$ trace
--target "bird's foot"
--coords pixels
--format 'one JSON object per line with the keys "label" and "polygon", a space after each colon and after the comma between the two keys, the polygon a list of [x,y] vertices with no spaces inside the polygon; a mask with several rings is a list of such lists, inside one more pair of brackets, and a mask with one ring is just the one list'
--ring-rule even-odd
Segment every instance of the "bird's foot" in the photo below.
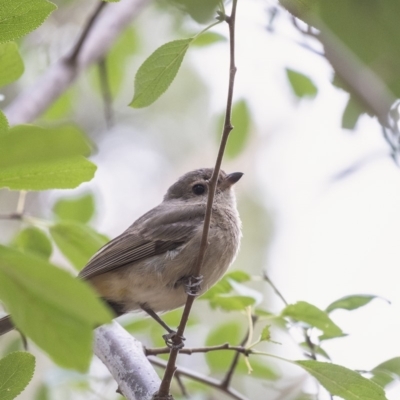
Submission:
{"label": "bird's foot", "polygon": [[184,346],[185,337],[178,335],[176,331],[172,331],[167,334],[162,335],[164,340],[165,340],[166,346],[170,348],[170,349],[179,350],[183,348]]}
{"label": "bird's foot", "polygon": [[201,285],[203,281],[203,277],[204,276],[201,275],[197,276],[191,276],[184,278],[183,282],[186,294],[190,295],[191,296],[196,296],[200,293],[201,289]]}

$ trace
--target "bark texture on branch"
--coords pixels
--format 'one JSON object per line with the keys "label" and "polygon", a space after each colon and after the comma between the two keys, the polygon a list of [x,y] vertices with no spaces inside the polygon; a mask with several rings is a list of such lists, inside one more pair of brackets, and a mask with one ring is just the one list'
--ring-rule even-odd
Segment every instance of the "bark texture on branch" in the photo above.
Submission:
{"label": "bark texture on branch", "polygon": [[24,91],[4,110],[10,125],[29,123],[33,121],[43,113],[72,83],[81,71],[90,65],[97,62],[104,57],[123,30],[128,26],[134,17],[136,17],[143,7],[147,2],[147,0],[122,0],[118,3],[109,3],[104,9],[98,17],[91,28],[74,63],[68,62],[67,57],[61,59],[53,65],[30,87]]}
{"label": "bark texture on branch", "polygon": [[107,367],[118,385],[119,391],[129,400],[150,400],[159,387],[160,383],[160,379],[154,369],[145,355],[142,344],[121,327],[117,322],[113,321],[110,325],[101,326],[95,330],[95,337],[94,352]]}

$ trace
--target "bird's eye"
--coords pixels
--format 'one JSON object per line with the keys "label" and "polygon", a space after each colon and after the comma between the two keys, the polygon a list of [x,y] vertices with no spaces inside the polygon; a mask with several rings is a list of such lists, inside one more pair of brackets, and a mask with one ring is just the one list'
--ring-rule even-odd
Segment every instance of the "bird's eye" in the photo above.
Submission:
{"label": "bird's eye", "polygon": [[205,191],[205,186],[201,184],[195,184],[192,188],[193,193],[196,195],[200,195],[204,193]]}

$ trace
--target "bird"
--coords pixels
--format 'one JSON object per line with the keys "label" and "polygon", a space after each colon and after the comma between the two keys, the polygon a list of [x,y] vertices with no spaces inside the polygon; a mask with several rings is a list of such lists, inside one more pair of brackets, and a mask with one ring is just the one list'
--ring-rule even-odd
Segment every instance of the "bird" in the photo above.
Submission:
{"label": "bird", "polygon": [[[143,311],[152,317],[168,331],[168,335],[164,335],[167,344],[172,345],[171,339],[176,333],[157,315],[184,306],[188,295],[202,295],[222,277],[236,257],[240,246],[241,236],[241,223],[237,208],[233,187],[241,178],[244,173],[238,172],[227,174],[220,169],[213,204],[208,239],[208,245],[201,269],[201,277],[195,277],[196,263],[199,253],[207,204],[210,180],[213,172],[213,168],[201,168],[189,172],[180,177],[167,191],[162,202],[139,218],[121,234],[102,247],[79,273],[78,278],[88,282],[114,313],[115,317],[131,312]],[[6,316],[0,319],[0,335],[13,329],[12,317]]]}

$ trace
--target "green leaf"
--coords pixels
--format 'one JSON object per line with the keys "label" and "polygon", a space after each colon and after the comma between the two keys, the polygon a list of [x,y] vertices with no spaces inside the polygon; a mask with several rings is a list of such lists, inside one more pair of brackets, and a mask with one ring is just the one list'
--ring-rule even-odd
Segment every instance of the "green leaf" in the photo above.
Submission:
{"label": "green leaf", "polygon": [[[226,343],[233,345],[238,345],[242,339],[243,330],[241,324],[235,321],[231,321],[218,326],[210,332],[206,340],[206,346],[220,345]],[[213,352],[206,352],[205,357],[208,365],[212,373],[219,372],[225,372],[228,368],[234,356],[234,352],[228,351],[215,351]]]}
{"label": "green leaf", "polygon": [[189,38],[166,43],[154,51],[145,61],[140,67],[135,77],[134,96],[132,102],[128,105],[135,108],[140,108],[148,106],[158,99],[168,88],[176,76],[185,54],[193,38]]}
{"label": "green leaf", "polygon": [[0,187],[6,187],[12,190],[36,190],[59,189],[68,189],[77,187],[82,183],[91,180],[94,176],[97,167],[85,158],[79,156],[57,160],[39,162],[6,168],[0,169]]}
{"label": "green leaf", "polygon": [[171,3],[176,5],[179,9],[184,11],[190,15],[195,21],[201,23],[205,23],[209,21],[215,16],[216,10],[220,0],[204,0],[200,1],[196,0],[167,0]]}
{"label": "green leaf", "polygon": [[341,298],[337,300],[332,303],[326,308],[326,312],[329,313],[337,309],[354,310],[366,305],[374,299],[379,298],[379,296],[371,295],[350,295]]}
{"label": "green leaf", "polygon": [[49,388],[45,384],[41,384],[38,388],[35,394],[34,400],[50,400]]}
{"label": "green leaf", "polygon": [[[108,77],[111,93],[117,94],[125,80],[126,76],[128,75],[129,61],[138,48],[139,36],[133,27],[131,26],[122,33],[108,54],[106,60],[108,73]],[[97,81],[98,83],[98,74],[96,74]]]}
{"label": "green leaf", "polygon": [[240,270],[236,270],[225,274],[224,278],[228,280],[229,279],[231,279],[237,282],[241,282],[240,283],[249,281],[251,278],[251,277],[247,272]]}
{"label": "green leaf", "polygon": [[0,136],[6,133],[8,133],[7,132],[9,128],[8,120],[7,119],[3,112],[0,109]]}
{"label": "green leaf", "polygon": [[[228,158],[234,158],[238,156],[244,149],[248,141],[250,135],[251,117],[249,108],[246,101],[242,99],[238,101],[233,105],[232,112],[232,124],[234,128],[228,140],[225,152]],[[218,127],[217,136],[219,141],[220,135],[220,127],[223,126],[224,120],[224,113],[218,119]]]}
{"label": "green leaf", "polygon": [[355,129],[357,123],[360,117],[365,111],[364,107],[363,107],[352,97],[350,97],[345,108],[342,118],[342,128],[351,130]]}
{"label": "green leaf", "polygon": [[310,360],[308,361],[295,361],[295,364],[300,366],[317,379],[320,384],[330,393],[338,396],[346,400],[387,400],[387,399],[383,390],[380,386],[363,377],[359,374],[347,368],[338,365]]}
{"label": "green leaf", "polygon": [[31,125],[21,125],[10,128],[7,134],[0,136],[0,169],[27,164],[42,163],[80,155],[86,156],[90,154],[90,148],[89,143],[82,131],[73,126],[64,126],[56,128],[47,129]]}
{"label": "green leaf", "polygon": [[313,305],[303,301],[301,301],[294,304],[288,306],[282,311],[281,315],[284,317],[289,317],[295,320],[303,322],[311,326],[319,329],[326,335],[331,337],[334,336],[339,336],[343,334],[342,330],[330,319],[326,312],[319,309]]}
{"label": "green leaf", "polygon": [[3,400],[11,400],[17,397],[25,388],[32,379],[35,366],[35,357],[29,353],[25,352],[14,352],[5,357],[0,360],[0,398]]}
{"label": "green leaf", "polygon": [[24,71],[24,67],[23,62],[19,53],[17,44],[13,42],[8,43],[0,44],[0,87],[4,86],[15,81],[21,76]]}
{"label": "green leaf", "polygon": [[234,128],[230,136],[227,144],[225,153],[228,158],[234,158],[238,156],[244,149],[247,142],[249,138],[250,132],[250,124],[251,118],[249,109],[246,101],[242,99],[238,101],[233,105],[232,112],[232,124]]}
{"label": "green leaf", "polygon": [[41,258],[6,247],[0,245],[0,299],[5,303],[14,323],[24,334],[28,336],[40,347],[49,354],[52,359],[60,365],[67,368],[74,368],[82,372],[88,369],[92,354],[93,328],[111,321],[111,313],[97,297],[96,293],[88,284],[73,277],[64,270],[58,268]]}
{"label": "green leaf", "polygon": [[104,245],[109,241],[107,237],[98,233],[86,225],[72,221],[63,221],[56,224],[50,228],[50,233],[58,247],[65,256],[77,270],[81,270],[95,253]]}
{"label": "green leaf", "polygon": [[248,306],[255,304],[255,300],[253,297],[245,296],[238,296],[221,295],[215,296],[210,300],[210,306],[213,308],[220,308],[225,311],[244,310]]}
{"label": "green leaf", "polygon": [[0,0],[0,42],[7,42],[22,37],[40,26],[50,14],[53,11],[57,8],[56,5],[46,0]]}
{"label": "green leaf", "polygon": [[260,340],[261,341],[269,341],[271,340],[270,325],[268,325],[264,327],[261,333]]}
{"label": "green leaf", "polygon": [[193,46],[199,47],[203,47],[211,45],[220,42],[226,42],[227,38],[224,36],[220,34],[213,32],[206,32],[202,34],[198,36],[197,36],[193,42]]}
{"label": "green leaf", "polygon": [[400,357],[395,357],[384,362],[375,367],[371,372],[372,376],[371,380],[380,386],[384,387],[391,383],[395,380],[400,380]]}
{"label": "green leaf", "polygon": [[13,240],[12,244],[21,251],[31,253],[44,258],[48,260],[51,255],[52,251],[52,244],[46,234],[41,230],[35,227],[28,227],[18,233],[16,237]]}
{"label": "green leaf", "polygon": [[317,87],[315,85],[310,78],[296,71],[287,68],[286,71],[288,79],[293,90],[295,94],[298,98],[309,97],[315,97],[318,91]]}
{"label": "green leaf", "polygon": [[94,198],[92,194],[88,193],[77,198],[59,199],[56,203],[53,208],[53,212],[62,220],[70,220],[79,222],[83,223],[87,223],[93,216],[95,207]]}
{"label": "green leaf", "polygon": [[[260,379],[271,380],[277,380],[279,377],[279,375],[275,369],[271,366],[259,360],[254,357],[251,357],[250,362],[253,371],[250,376],[254,378]],[[247,375],[248,377],[248,369],[245,363],[243,354],[241,355],[236,369],[236,372],[240,374]]]}

